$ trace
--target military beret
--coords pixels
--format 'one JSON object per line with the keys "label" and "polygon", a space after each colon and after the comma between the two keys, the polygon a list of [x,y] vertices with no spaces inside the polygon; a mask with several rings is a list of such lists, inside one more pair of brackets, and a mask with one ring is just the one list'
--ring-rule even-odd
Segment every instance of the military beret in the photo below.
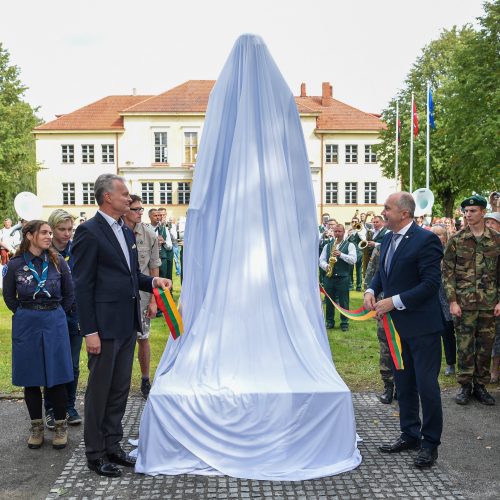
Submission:
{"label": "military beret", "polygon": [[468,206],[479,206],[482,208],[486,208],[487,204],[487,200],[483,197],[479,195],[476,194],[467,198],[461,203],[461,207],[464,209]]}

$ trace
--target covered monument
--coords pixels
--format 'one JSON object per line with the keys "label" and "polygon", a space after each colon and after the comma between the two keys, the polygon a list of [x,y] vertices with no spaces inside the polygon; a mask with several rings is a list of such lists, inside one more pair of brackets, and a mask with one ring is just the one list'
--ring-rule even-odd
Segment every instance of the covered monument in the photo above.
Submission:
{"label": "covered monument", "polygon": [[356,429],[350,391],[335,370],[323,321],[317,278],[318,237],[313,190],[304,138],[294,98],[261,37],[245,34],[237,40],[210,97],[195,173],[185,235],[184,278],[181,300],[185,334],[176,341],[169,339],[142,417],[136,471],[148,474],[225,474],[239,478],[277,480],[301,480],[339,473],[355,468],[362,460],[356,445]]}

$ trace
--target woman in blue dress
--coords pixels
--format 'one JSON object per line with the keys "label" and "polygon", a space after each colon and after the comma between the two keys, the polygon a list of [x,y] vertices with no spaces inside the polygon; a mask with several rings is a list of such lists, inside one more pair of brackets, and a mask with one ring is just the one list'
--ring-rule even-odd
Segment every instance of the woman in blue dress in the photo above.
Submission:
{"label": "woman in blue dress", "polygon": [[74,301],[74,294],[70,271],[64,259],[51,248],[52,230],[45,221],[34,220],[27,223],[23,228],[23,239],[15,255],[4,269],[3,294],[6,305],[14,313],[12,321],[12,384],[23,387],[25,400],[31,420],[31,430],[28,442],[29,448],[40,448],[43,443],[42,395],[41,386],[45,386],[53,404],[56,422],[53,448],[62,449],[67,445],[66,414],[66,404],[67,396],[65,384],[73,380],[73,371],[66,316],[65,311],[70,309]]}

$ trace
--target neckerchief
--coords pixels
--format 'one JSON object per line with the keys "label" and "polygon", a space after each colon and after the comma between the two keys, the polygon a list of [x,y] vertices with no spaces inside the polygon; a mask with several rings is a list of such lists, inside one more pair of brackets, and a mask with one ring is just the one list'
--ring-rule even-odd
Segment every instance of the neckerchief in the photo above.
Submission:
{"label": "neckerchief", "polygon": [[33,295],[33,299],[35,299],[37,294],[41,291],[46,294],[47,298],[51,298],[50,293],[45,288],[45,286],[48,274],[48,261],[47,254],[48,253],[44,252],[42,262],[42,273],[41,277],[40,277],[27,253],[24,253],[24,259],[27,266],[37,283],[37,286]]}

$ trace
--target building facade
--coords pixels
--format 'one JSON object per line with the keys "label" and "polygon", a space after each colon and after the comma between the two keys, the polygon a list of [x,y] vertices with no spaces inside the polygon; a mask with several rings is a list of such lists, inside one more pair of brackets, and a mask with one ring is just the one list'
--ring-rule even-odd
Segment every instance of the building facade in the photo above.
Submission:
{"label": "building facade", "polygon": [[[97,208],[94,197],[94,180],[102,173],[114,173],[124,176],[129,185],[130,192],[141,196],[146,209],[155,206],[165,206],[169,216],[179,219],[185,216],[188,207],[197,154],[210,92],[215,82],[198,80],[186,82],[158,96],[110,96],[35,128],[37,160],[41,168],[37,175],[37,193],[43,204],[45,218],[56,208],[64,208],[77,216],[92,216]],[[321,96],[308,96],[303,83],[300,96],[295,97],[305,137],[319,221],[322,213],[327,212],[341,222],[348,222],[355,211],[380,213],[385,198],[396,189],[394,181],[383,177],[373,146],[379,142],[379,132],[384,126],[378,116],[355,109],[333,98],[330,83],[323,83]]]}

